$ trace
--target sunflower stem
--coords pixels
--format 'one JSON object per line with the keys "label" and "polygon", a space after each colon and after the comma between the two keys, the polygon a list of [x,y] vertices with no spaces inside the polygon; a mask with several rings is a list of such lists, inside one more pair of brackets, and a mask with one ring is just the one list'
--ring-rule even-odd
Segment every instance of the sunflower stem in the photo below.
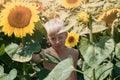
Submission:
{"label": "sunflower stem", "polygon": [[88,24],[89,32],[90,39],[90,43],[93,43],[93,39],[92,28],[92,18],[90,14],[89,16],[89,20]]}
{"label": "sunflower stem", "polygon": [[111,37],[114,38],[114,21],[111,27]]}
{"label": "sunflower stem", "polygon": [[24,62],[23,65],[23,75],[26,75],[25,64]]}
{"label": "sunflower stem", "polygon": [[95,73],[95,67],[93,70],[93,80],[96,80]]}
{"label": "sunflower stem", "polygon": [[25,38],[21,38],[22,42],[23,45],[25,42]]}
{"label": "sunflower stem", "polygon": [[93,43],[93,39],[92,30],[91,28],[89,33],[90,37],[90,43]]}
{"label": "sunflower stem", "polygon": [[73,70],[77,72],[78,72],[84,75],[90,79],[91,80],[91,78],[86,74],[82,71],[75,69]]}

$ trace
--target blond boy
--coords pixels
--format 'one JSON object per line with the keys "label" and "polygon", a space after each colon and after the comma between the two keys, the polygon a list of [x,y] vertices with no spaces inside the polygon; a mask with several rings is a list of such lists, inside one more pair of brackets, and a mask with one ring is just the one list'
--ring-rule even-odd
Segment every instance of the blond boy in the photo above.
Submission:
{"label": "blond boy", "polygon": [[[61,61],[67,58],[69,57],[67,56],[71,55],[73,58],[74,62],[74,66],[76,69],[78,57],[79,54],[77,49],[71,48],[67,48],[64,46],[66,37],[67,37],[67,32],[62,32],[61,29],[63,26],[63,22],[57,18],[56,18],[54,19],[53,19],[49,21],[45,24],[45,28],[47,32],[48,36],[48,40],[51,45],[51,47],[43,50],[38,54],[37,55],[33,54],[32,61],[39,62],[41,61],[41,57],[40,59],[39,54],[42,55],[43,58],[47,57],[44,55],[47,53],[55,57]],[[57,64],[51,63],[49,62],[44,60],[43,62],[44,68],[49,69],[47,70],[52,70],[56,65]],[[73,71],[70,76],[69,76],[67,80],[77,80],[77,77],[76,72]]]}

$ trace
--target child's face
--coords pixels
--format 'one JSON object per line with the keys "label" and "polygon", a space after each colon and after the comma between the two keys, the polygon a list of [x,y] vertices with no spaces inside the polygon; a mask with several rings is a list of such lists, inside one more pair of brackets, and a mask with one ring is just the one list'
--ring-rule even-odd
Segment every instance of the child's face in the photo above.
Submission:
{"label": "child's face", "polygon": [[67,34],[67,32],[63,32],[63,33],[53,35],[48,37],[49,39],[50,44],[55,48],[57,48],[64,47],[65,41]]}

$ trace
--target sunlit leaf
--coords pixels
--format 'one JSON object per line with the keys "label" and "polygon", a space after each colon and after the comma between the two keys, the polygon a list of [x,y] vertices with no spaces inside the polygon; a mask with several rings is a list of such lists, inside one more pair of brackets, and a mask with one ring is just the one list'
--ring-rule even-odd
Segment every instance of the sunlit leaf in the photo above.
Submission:
{"label": "sunlit leaf", "polygon": [[66,23],[65,27],[62,28],[66,31],[67,31],[74,27],[76,25],[77,21],[77,17],[74,15],[75,16],[70,16],[70,17],[67,21],[66,19]]}
{"label": "sunlit leaf", "polygon": [[22,49],[19,47],[20,46],[14,43],[12,43],[5,48],[6,53],[10,56],[12,60],[21,62],[25,62],[30,60],[32,58],[30,57],[25,57],[19,54],[20,53],[22,52]]}
{"label": "sunlit leaf", "polygon": [[57,65],[56,66],[49,74],[44,80],[66,80],[74,69],[73,64],[73,60],[71,56],[70,57],[62,61]]}
{"label": "sunlit leaf", "polygon": [[[113,68],[113,64],[109,62],[110,63],[105,63],[102,65],[96,66],[96,68],[91,67],[87,68],[84,68],[84,73],[88,75],[88,76],[92,78],[90,79],[93,79],[93,69],[95,69],[95,76],[97,80],[102,80],[107,77],[112,70]],[[85,80],[90,80],[85,74],[84,76]]]}
{"label": "sunlit leaf", "polygon": [[62,10],[60,10],[58,14],[60,15],[60,19],[63,20],[65,20],[69,15],[70,14],[66,11]]}
{"label": "sunlit leaf", "polygon": [[12,43],[8,45],[5,49],[6,53],[10,56],[12,60],[20,62],[26,62],[30,61],[32,57],[32,53],[34,53],[40,51],[41,47],[38,43],[32,43],[27,46],[26,46],[23,48],[21,48],[18,44]]}
{"label": "sunlit leaf", "polygon": [[[107,27],[106,27],[104,22],[100,22],[102,23],[93,23],[92,26],[92,33],[97,33],[103,31],[107,29]],[[85,27],[79,31],[79,33],[80,35],[89,34],[89,29],[86,27]]]}
{"label": "sunlit leaf", "polygon": [[95,45],[90,44],[88,40],[86,39],[82,39],[80,43],[80,47],[79,45],[80,48],[79,48],[83,57],[86,62],[86,64],[87,62],[89,66],[94,67],[98,66],[101,62],[103,62],[106,58],[110,56],[110,55],[114,49],[114,43],[113,39],[109,38],[111,37],[105,36],[99,41],[101,42],[97,43],[93,44]]}
{"label": "sunlit leaf", "polygon": [[27,62],[31,60],[32,56],[31,54],[27,54],[27,55],[23,53],[22,52],[22,48],[20,48],[15,52],[17,53],[13,53],[15,54],[11,57],[12,59],[12,60],[20,62]]}
{"label": "sunlit leaf", "polygon": [[101,2],[95,1],[93,3],[89,3],[81,6],[84,8],[93,7],[93,8],[101,6],[106,2],[104,1],[99,1]]}
{"label": "sunlit leaf", "polygon": [[9,73],[9,74],[4,73],[4,69],[1,65],[0,68],[0,80],[14,80],[16,78],[17,74],[17,70],[16,69],[12,69]]}
{"label": "sunlit leaf", "polygon": [[7,47],[6,45],[5,52],[8,53],[9,56],[11,57],[15,54],[19,47],[19,45],[13,43],[9,44]]}
{"label": "sunlit leaf", "polygon": [[117,43],[116,46],[115,51],[116,57],[120,59],[120,43]]}

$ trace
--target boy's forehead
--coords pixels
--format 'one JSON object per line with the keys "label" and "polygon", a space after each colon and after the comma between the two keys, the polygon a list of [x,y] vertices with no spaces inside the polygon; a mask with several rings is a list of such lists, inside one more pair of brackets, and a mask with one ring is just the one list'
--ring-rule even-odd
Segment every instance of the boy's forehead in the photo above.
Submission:
{"label": "boy's forehead", "polygon": [[53,37],[64,36],[66,34],[62,33],[60,33],[58,34],[51,35],[48,37]]}

